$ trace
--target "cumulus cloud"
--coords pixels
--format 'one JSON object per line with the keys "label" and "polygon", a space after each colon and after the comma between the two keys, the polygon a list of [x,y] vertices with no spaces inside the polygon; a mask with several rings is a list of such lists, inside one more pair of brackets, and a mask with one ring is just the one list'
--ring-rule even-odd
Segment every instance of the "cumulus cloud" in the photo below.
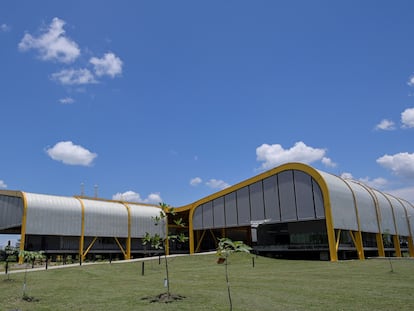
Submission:
{"label": "cumulus cloud", "polygon": [[225,182],[221,180],[214,179],[210,179],[210,180],[206,182],[206,185],[211,188],[214,189],[224,189],[229,187],[230,185]]}
{"label": "cumulus cloud", "polygon": [[73,165],[88,166],[92,165],[93,160],[97,157],[97,153],[93,153],[81,146],[73,144],[73,142],[69,141],[63,141],[56,143],[53,147],[46,149],[46,153],[54,160],[63,162],[64,164]]}
{"label": "cumulus cloud", "polygon": [[341,178],[346,179],[355,180],[359,181],[364,184],[373,188],[377,189],[381,189],[385,187],[388,183],[388,181],[384,178],[380,177],[372,179],[368,177],[363,178],[355,179],[351,173],[345,172],[340,175]]}
{"label": "cumulus cloud", "polygon": [[364,177],[366,178],[361,178],[358,180],[362,182],[362,183],[367,185],[372,188],[377,189],[381,189],[385,187],[388,183],[388,181],[384,178],[380,177],[372,179],[368,177]]}
{"label": "cumulus cloud", "polygon": [[413,128],[414,126],[414,108],[408,108],[401,113],[401,121],[403,125],[403,127],[409,128]]}
{"label": "cumulus cloud", "polygon": [[151,204],[158,204],[161,202],[163,202],[160,193],[151,193],[147,198],[143,199],[141,198],[140,194],[133,191],[127,191],[123,193],[117,193],[111,197],[113,200],[144,203]]}
{"label": "cumulus cloud", "polygon": [[0,180],[0,189],[4,189],[7,188],[7,184],[2,180]]}
{"label": "cumulus cloud", "polygon": [[341,174],[340,177],[344,179],[353,179],[353,175],[351,173],[345,172]]}
{"label": "cumulus cloud", "polygon": [[375,126],[375,129],[378,130],[393,130],[395,129],[395,125],[394,122],[386,119],[382,119],[380,123]]}
{"label": "cumulus cloud", "polygon": [[327,157],[323,157],[321,160],[321,161],[325,166],[330,167],[336,167],[337,165],[336,163],[331,160],[331,159]]}
{"label": "cumulus cloud", "polygon": [[56,73],[52,73],[52,80],[58,81],[60,83],[64,85],[76,85],[89,84],[98,83],[93,74],[87,69],[65,69],[61,71]]}
{"label": "cumulus cloud", "polygon": [[262,162],[261,169],[269,169],[284,163],[291,162],[296,162],[311,163],[317,161],[322,161],[325,165],[332,166],[337,165],[324,155],[326,154],[326,149],[315,148],[308,146],[301,141],[295,143],[293,147],[289,149],[285,149],[279,144],[275,144],[271,145],[267,144],[263,144],[256,149],[257,161]]}
{"label": "cumulus cloud", "polygon": [[200,184],[201,182],[202,184],[202,179],[200,177],[196,177],[190,180],[190,185],[192,186],[196,186]]}
{"label": "cumulus cloud", "polygon": [[377,159],[376,162],[382,166],[386,168],[391,170],[395,175],[408,178],[414,178],[414,153],[410,153],[404,152],[405,153],[400,153],[392,155],[385,155]]}
{"label": "cumulus cloud", "polygon": [[72,63],[80,54],[80,50],[77,43],[65,36],[65,31],[63,28],[66,22],[56,17],[54,17],[48,29],[39,36],[35,37],[28,33],[26,33],[18,45],[18,48],[22,51],[27,51],[31,49],[37,50],[41,59],[46,61],[51,60],[66,63]]}
{"label": "cumulus cloud", "polygon": [[106,75],[111,77],[113,78],[118,75],[122,74],[122,67],[123,63],[122,60],[113,53],[106,53],[103,58],[92,57],[90,60],[90,63],[93,64],[96,76],[102,76]]}
{"label": "cumulus cloud", "polygon": [[76,101],[72,98],[70,97],[67,97],[59,99],[59,102],[62,104],[71,104],[75,102]]}
{"label": "cumulus cloud", "polygon": [[5,24],[1,24],[0,27],[0,32],[7,32],[11,30],[9,29],[11,29],[9,25]]}
{"label": "cumulus cloud", "polygon": [[414,86],[414,75],[413,75],[411,77],[410,75],[408,82],[406,83],[410,86]]}
{"label": "cumulus cloud", "polygon": [[412,203],[414,203],[414,186],[409,186],[411,187],[400,188],[400,189],[388,190],[385,192],[392,194],[390,195],[394,195],[396,197],[404,199]]}

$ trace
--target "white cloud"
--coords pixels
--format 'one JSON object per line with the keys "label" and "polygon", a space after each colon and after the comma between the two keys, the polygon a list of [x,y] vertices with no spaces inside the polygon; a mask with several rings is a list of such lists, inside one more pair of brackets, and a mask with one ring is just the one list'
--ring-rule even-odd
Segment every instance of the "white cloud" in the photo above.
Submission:
{"label": "white cloud", "polygon": [[113,78],[117,75],[120,75],[122,72],[122,67],[123,63],[121,59],[114,54],[112,53],[106,53],[103,58],[92,57],[89,62],[94,65],[95,74],[98,76],[102,76],[107,75]]}
{"label": "white cloud", "polygon": [[381,189],[385,187],[388,183],[388,181],[384,178],[380,177],[372,179],[368,178],[370,177],[366,177],[364,178],[360,178],[359,181],[360,181],[364,184],[367,185],[372,188],[377,189]]}
{"label": "white cloud", "polygon": [[73,62],[80,54],[80,50],[77,43],[65,36],[65,31],[63,28],[65,21],[55,17],[46,31],[38,37],[34,37],[27,33],[23,37],[18,46],[21,51],[26,51],[32,49],[37,50],[42,60],[55,60],[59,62],[68,63]]}
{"label": "white cloud", "polygon": [[336,166],[329,158],[325,157],[326,150],[317,148],[310,147],[305,144],[301,141],[295,143],[293,147],[289,149],[285,149],[279,144],[267,145],[269,144],[263,144],[256,149],[257,161],[262,162],[261,169],[269,169],[284,163],[291,162],[298,162],[311,163],[317,161],[321,161],[325,164],[329,166]]}
{"label": "white cloud", "polygon": [[330,167],[336,167],[337,165],[337,164],[333,162],[330,158],[326,157],[323,157],[321,161],[325,166]]}
{"label": "white cloud", "polygon": [[413,75],[411,77],[410,75],[408,82],[406,83],[410,86],[414,86],[414,75]]}
{"label": "white cloud", "polygon": [[47,154],[54,160],[63,162],[64,164],[73,165],[90,166],[95,158],[97,157],[97,154],[91,152],[83,147],[79,145],[75,145],[70,141],[62,141],[57,143],[52,147],[46,150]]}
{"label": "white cloud", "polygon": [[0,180],[0,189],[4,189],[7,188],[7,184],[4,184],[6,183],[2,180]]}
{"label": "white cloud", "polygon": [[126,201],[133,202],[137,202],[151,204],[158,204],[161,202],[163,202],[161,197],[159,193],[151,193],[147,198],[143,199],[141,198],[140,194],[133,191],[127,191],[123,193],[117,193],[111,197],[113,200]]}
{"label": "white cloud", "polygon": [[341,174],[340,177],[344,179],[353,179],[353,175],[351,173],[345,172]]}
{"label": "white cloud", "polygon": [[[388,181],[384,178],[380,177],[372,179],[368,177],[364,177],[366,178],[360,178],[357,180],[364,184],[375,189],[381,189],[388,184]],[[345,172],[341,174],[340,177],[344,179],[356,180],[351,173]]]}
{"label": "white cloud", "polygon": [[414,126],[414,108],[409,108],[407,109],[401,113],[401,122],[403,123],[403,127],[413,128]]}
{"label": "white cloud", "polygon": [[55,80],[59,82],[64,85],[76,85],[89,84],[98,83],[95,78],[93,74],[87,69],[65,69],[61,71],[53,74],[52,75],[52,80]]}
{"label": "white cloud", "polygon": [[5,24],[1,24],[0,27],[0,32],[7,32],[11,30],[9,29],[11,29],[9,25]]}
{"label": "white cloud", "polygon": [[151,193],[145,200],[144,198],[144,203],[153,204],[158,204],[163,202],[162,197],[161,199],[160,193]]}
{"label": "white cloud", "polygon": [[395,129],[394,122],[386,119],[382,119],[380,123],[375,126],[375,129],[378,130],[393,130]]}
{"label": "white cloud", "polygon": [[200,177],[196,177],[190,180],[190,185],[192,186],[196,186],[200,184],[201,182],[202,184],[202,179]]}
{"label": "white cloud", "polygon": [[382,166],[391,170],[395,174],[399,176],[410,178],[414,178],[414,153],[410,153],[404,152],[406,153],[400,153],[393,155],[385,155],[377,159],[376,162]]}
{"label": "white cloud", "polygon": [[59,99],[59,102],[62,104],[71,104],[75,102],[76,101],[72,98],[70,97],[67,97]]}
{"label": "white cloud", "polygon": [[412,187],[399,188],[401,189],[387,190],[386,192],[399,198],[404,199],[409,202],[414,203],[414,186],[410,186]]}
{"label": "white cloud", "polygon": [[206,182],[206,185],[211,188],[214,189],[224,189],[229,187],[230,185],[225,182],[221,180],[214,179],[210,179],[210,180]]}

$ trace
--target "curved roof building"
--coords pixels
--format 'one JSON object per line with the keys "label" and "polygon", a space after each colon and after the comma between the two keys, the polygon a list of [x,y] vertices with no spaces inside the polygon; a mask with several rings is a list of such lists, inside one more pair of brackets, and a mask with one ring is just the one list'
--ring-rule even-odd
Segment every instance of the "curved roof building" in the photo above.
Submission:
{"label": "curved roof building", "polygon": [[143,252],[142,239],[146,233],[164,235],[166,231],[166,225],[164,221],[156,226],[152,217],[159,216],[161,209],[156,206],[135,203],[111,201],[81,197],[69,197],[29,193],[18,191],[0,191],[0,233],[21,234],[20,250],[42,250],[49,254],[73,254],[84,259],[89,252],[102,254],[109,253],[121,253],[125,259],[131,258],[131,254]]}
{"label": "curved roof building", "polygon": [[[228,237],[234,240],[241,240],[253,246],[255,252],[277,257],[302,258],[314,258],[334,261],[347,258],[363,259],[367,256],[414,256],[413,234],[414,230],[414,206],[410,202],[382,192],[357,181],[344,179],[338,176],[323,172],[301,163],[287,163],[258,175],[185,206],[174,209],[177,213],[169,218],[168,231],[173,232],[185,231],[189,238],[188,244],[170,243],[169,248],[172,252],[183,251],[192,253],[217,249],[217,238]],[[127,259],[145,252],[142,239],[146,233],[165,235],[166,224],[156,225],[152,217],[159,216],[160,210],[157,206],[118,201],[112,201],[81,197],[66,197],[0,190],[0,233],[21,234],[21,250],[43,250],[50,254],[74,254],[83,260],[90,253],[107,254],[119,253]],[[183,228],[173,224],[174,217],[182,218],[188,226]]]}
{"label": "curved roof building", "polygon": [[407,201],[382,192],[354,180],[347,180],[335,175],[320,171],[301,163],[287,163],[230,187],[177,210],[181,216],[188,219],[190,252],[197,252],[209,249],[214,249],[217,238],[224,237],[241,240],[253,245],[256,252],[277,256],[300,258],[320,258],[334,261],[344,258],[356,258],[363,259],[367,256],[395,256],[400,257],[406,254],[414,258],[413,234],[414,230],[414,206]]}

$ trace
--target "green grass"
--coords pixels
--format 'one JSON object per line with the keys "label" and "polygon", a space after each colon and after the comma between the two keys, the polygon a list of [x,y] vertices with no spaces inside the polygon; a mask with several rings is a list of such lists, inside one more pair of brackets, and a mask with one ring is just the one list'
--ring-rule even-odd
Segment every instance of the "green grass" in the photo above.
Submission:
{"label": "green grass", "polygon": [[[170,258],[171,293],[186,296],[184,300],[167,304],[151,303],[141,298],[158,295],[166,290],[163,285],[165,273],[163,261],[158,265],[158,258],[145,263],[145,276],[141,275],[141,262],[102,264],[34,272],[27,273],[27,293],[39,301],[29,302],[22,300],[22,293],[24,273],[10,274],[11,281],[7,281],[7,276],[1,274],[0,289],[0,310],[72,310],[229,310],[228,298],[223,265],[216,264],[216,256],[212,255]],[[233,310],[330,310],[412,310],[414,303],[414,296],[412,292],[414,281],[414,260],[392,260],[394,272],[390,272],[389,261],[380,259],[360,261],[323,262],[319,261],[292,261],[255,257],[255,268],[250,256],[245,254],[233,254],[229,260],[230,283],[233,301]]]}

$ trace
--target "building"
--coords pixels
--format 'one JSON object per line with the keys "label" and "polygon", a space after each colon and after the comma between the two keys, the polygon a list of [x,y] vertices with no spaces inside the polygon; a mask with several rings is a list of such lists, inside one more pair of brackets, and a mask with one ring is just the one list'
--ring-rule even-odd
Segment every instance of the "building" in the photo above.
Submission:
{"label": "building", "polygon": [[1,190],[0,195],[0,233],[21,235],[20,250],[43,251],[49,256],[71,256],[82,260],[86,258],[98,255],[108,257],[117,257],[129,259],[133,256],[141,256],[147,250],[142,244],[142,239],[146,232],[165,236],[166,230],[166,224],[162,219],[157,225],[152,218],[158,216],[161,210],[156,206],[134,203],[111,201],[82,197],[68,197]]}
{"label": "building", "polygon": [[[175,208],[176,214],[169,217],[168,231],[174,233],[182,231],[190,237],[187,244],[178,244],[171,241],[169,245],[170,252],[184,252],[195,253],[216,249],[218,238],[227,237],[252,245],[256,253],[275,257],[332,260],[355,258],[363,259],[369,256],[407,256],[414,257],[413,233],[414,229],[414,205],[407,201],[382,192],[357,181],[344,179],[338,176],[323,172],[301,163],[287,163],[258,175],[185,206]],[[141,242],[146,232],[165,234],[166,224],[156,225],[152,219],[160,213],[158,206],[81,197],[63,197],[2,190],[0,194],[0,233],[21,234],[21,250],[43,250],[50,254],[72,254],[83,259],[89,254],[120,254],[126,259],[136,256],[141,256],[147,251]],[[173,221],[177,218],[182,218],[187,227],[176,226]]]}
{"label": "building", "polygon": [[189,223],[189,253],[215,249],[217,238],[228,237],[234,240],[242,240],[253,246],[257,253],[278,257],[295,258],[315,258],[335,261],[339,259],[354,258],[363,259],[367,256],[407,256],[414,257],[413,235],[414,229],[414,206],[407,201],[374,189],[357,181],[344,179],[338,176],[323,172],[301,163],[288,163],[265,172],[186,206],[177,209],[179,215]]}

